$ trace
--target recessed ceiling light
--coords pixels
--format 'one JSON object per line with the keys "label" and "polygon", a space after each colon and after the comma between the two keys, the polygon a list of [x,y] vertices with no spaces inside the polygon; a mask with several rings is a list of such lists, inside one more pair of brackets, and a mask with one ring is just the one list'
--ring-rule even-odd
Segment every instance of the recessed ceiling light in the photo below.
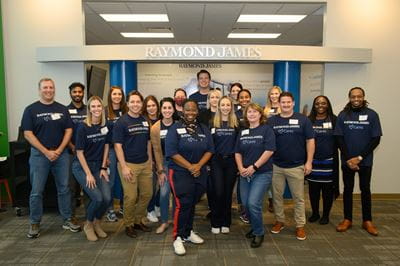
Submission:
{"label": "recessed ceiling light", "polygon": [[282,34],[280,33],[230,33],[228,36],[228,38],[241,38],[258,39],[273,39],[277,38]]}
{"label": "recessed ceiling light", "polygon": [[306,15],[240,15],[237,21],[238,22],[262,23],[296,23],[300,21],[306,17]]}
{"label": "recessed ceiling light", "polygon": [[121,35],[126,38],[174,38],[174,34],[172,33],[165,33],[147,32],[122,32]]}
{"label": "recessed ceiling light", "polygon": [[169,22],[168,15],[166,14],[100,14],[101,17],[105,20],[109,22]]}

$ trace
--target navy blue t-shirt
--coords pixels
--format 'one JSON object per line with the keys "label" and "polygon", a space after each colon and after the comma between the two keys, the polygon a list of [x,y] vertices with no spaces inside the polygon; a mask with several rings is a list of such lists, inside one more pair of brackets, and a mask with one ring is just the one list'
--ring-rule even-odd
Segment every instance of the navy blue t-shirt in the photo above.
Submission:
{"label": "navy blue t-shirt", "polygon": [[62,142],[66,129],[74,127],[73,126],[67,107],[57,102],[53,102],[52,104],[44,104],[38,101],[25,108],[22,119],[21,126],[22,130],[27,131],[32,131],[42,145],[49,149],[56,149]]}
{"label": "navy blue t-shirt", "polygon": [[224,121],[226,122],[222,122],[222,124],[220,128],[214,128],[216,127],[211,128],[211,132],[213,139],[215,147],[215,154],[223,155],[224,156],[229,155],[233,155],[235,151],[236,139],[238,133],[238,129],[234,128],[228,127],[228,122]]}
{"label": "navy blue t-shirt", "polygon": [[207,100],[208,94],[203,95],[198,91],[189,96],[189,99],[192,99],[196,101],[198,105],[199,110],[202,109],[207,109]]}
{"label": "navy blue t-shirt", "polygon": [[[261,156],[265,151],[276,151],[275,137],[274,133],[272,129],[269,125],[263,124],[255,128],[250,128],[242,129],[239,133],[237,140],[235,149],[235,153],[238,153],[242,155],[242,159],[243,165],[246,168],[255,163]],[[256,173],[261,173],[269,171],[272,171],[272,160],[270,159],[259,168]]]}
{"label": "navy blue t-shirt", "polygon": [[317,120],[313,123],[313,127],[315,134],[315,148],[314,159],[324,159],[333,158],[337,150],[335,143],[335,138],[333,134],[334,130],[334,122],[328,119],[321,119]]}
{"label": "navy blue t-shirt", "polygon": [[293,168],[304,164],[306,160],[306,140],[313,139],[314,137],[314,132],[311,121],[305,116],[299,113],[293,113],[292,117],[284,118],[279,114],[269,118],[268,123],[274,130],[276,138],[276,151],[273,157],[273,163],[282,168]]}
{"label": "navy blue t-shirt", "polygon": [[[350,158],[358,156],[365,148],[371,140],[372,138],[382,136],[382,131],[380,122],[378,114],[370,108],[364,108],[359,111],[352,111],[348,114],[343,111],[339,114],[335,128],[334,135],[339,136],[343,136],[345,144],[347,148]],[[368,155],[360,162],[360,166],[372,166],[373,162],[373,152]],[[345,158],[342,157],[342,160],[345,161]]]}
{"label": "navy blue t-shirt", "polygon": [[[110,138],[111,140],[113,139],[112,135],[113,133],[113,129],[115,124],[122,115],[122,111],[121,109],[113,110],[114,116],[114,118],[112,119],[108,118],[108,109],[106,106],[105,112],[106,110],[105,114],[107,121],[107,126],[109,129]],[[113,146],[113,143],[110,143],[111,147]]]}
{"label": "navy blue t-shirt", "polygon": [[160,136],[162,152],[163,156],[165,156],[165,142],[168,131],[173,124],[172,122],[172,124],[168,126],[164,125],[162,121],[160,121]]}
{"label": "navy blue t-shirt", "polygon": [[75,144],[76,137],[76,133],[79,123],[83,122],[83,121],[87,116],[87,109],[86,105],[83,104],[81,108],[77,108],[73,105],[72,101],[67,107],[73,124],[73,134],[71,140],[72,144]]}
{"label": "navy blue t-shirt", "polygon": [[110,132],[107,126],[95,125],[89,126],[85,123],[80,123],[78,126],[76,136],[76,150],[83,150],[86,161],[103,161],[103,156],[105,144],[110,142],[109,135],[110,137]]}
{"label": "navy blue t-shirt", "polygon": [[[202,157],[206,152],[214,153],[214,145],[212,139],[211,134],[207,127],[201,124],[197,127],[196,132],[196,137],[189,134],[182,122],[179,121],[172,125],[168,131],[165,143],[165,150],[167,158],[170,158],[175,155],[179,154],[189,162],[193,164],[194,163],[198,163]],[[186,170],[186,169],[176,164],[173,160],[169,160],[169,168],[177,170]],[[203,165],[202,172],[205,168]]]}
{"label": "navy blue t-shirt", "polygon": [[150,135],[149,131],[150,127],[146,119],[142,115],[136,118],[132,117],[128,114],[124,114],[115,124],[113,130],[113,134],[112,139],[114,144],[119,142],[122,146],[126,162],[131,163],[137,164],[146,162],[149,159],[148,156],[147,146],[150,139]]}

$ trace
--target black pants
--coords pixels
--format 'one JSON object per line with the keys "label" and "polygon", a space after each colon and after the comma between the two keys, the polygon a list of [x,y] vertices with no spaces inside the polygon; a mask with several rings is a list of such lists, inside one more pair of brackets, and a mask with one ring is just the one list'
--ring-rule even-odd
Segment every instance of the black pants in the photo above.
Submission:
{"label": "black pants", "polygon": [[308,181],[309,187],[309,196],[313,214],[319,214],[319,209],[320,195],[322,190],[323,208],[323,217],[329,217],[330,211],[332,206],[334,195],[334,188],[333,190],[334,185],[333,182],[318,182]]}
{"label": "black pants", "polygon": [[170,169],[169,178],[172,191],[173,192],[176,205],[174,216],[174,223],[173,236],[175,240],[177,237],[186,238],[190,236],[190,232],[193,228],[193,223],[195,212],[195,206],[199,201],[206,190],[206,184],[207,180],[206,171],[202,171],[202,174],[196,178],[191,175],[189,171],[184,170],[178,171]]}
{"label": "black pants", "polygon": [[231,223],[231,216],[232,194],[233,190],[236,180],[237,167],[233,156],[227,157],[223,157],[219,155],[215,155],[212,159],[211,164],[211,172],[212,194],[211,201],[212,199],[211,208],[211,226],[216,228],[225,227],[230,227]]}
{"label": "black pants", "polygon": [[362,212],[362,217],[363,221],[372,221],[371,210],[371,195],[370,186],[372,167],[360,166],[360,170],[356,171],[351,170],[348,166],[342,166],[344,187],[343,199],[344,207],[344,219],[352,220],[353,195],[354,181],[355,173],[358,172],[359,176],[359,184],[361,192]]}

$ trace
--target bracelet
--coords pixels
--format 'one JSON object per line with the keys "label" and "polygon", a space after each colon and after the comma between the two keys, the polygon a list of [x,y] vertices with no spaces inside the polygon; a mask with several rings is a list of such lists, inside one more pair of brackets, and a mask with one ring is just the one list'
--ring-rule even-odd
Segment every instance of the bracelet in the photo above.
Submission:
{"label": "bracelet", "polygon": [[108,168],[106,167],[101,167],[101,170],[108,170]]}
{"label": "bracelet", "polygon": [[254,164],[252,165],[255,171],[258,171],[259,168]]}

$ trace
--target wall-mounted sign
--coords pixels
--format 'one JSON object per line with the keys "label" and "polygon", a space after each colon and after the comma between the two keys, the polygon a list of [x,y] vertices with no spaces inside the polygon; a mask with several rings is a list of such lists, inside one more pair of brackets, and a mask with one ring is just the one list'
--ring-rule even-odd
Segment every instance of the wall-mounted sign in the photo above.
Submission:
{"label": "wall-mounted sign", "polygon": [[146,59],[164,59],[171,58],[169,59],[183,58],[202,59],[206,58],[211,59],[257,59],[261,58],[262,54],[260,48],[256,47],[246,46],[195,46],[189,45],[187,46],[158,46],[146,47],[145,55]]}

